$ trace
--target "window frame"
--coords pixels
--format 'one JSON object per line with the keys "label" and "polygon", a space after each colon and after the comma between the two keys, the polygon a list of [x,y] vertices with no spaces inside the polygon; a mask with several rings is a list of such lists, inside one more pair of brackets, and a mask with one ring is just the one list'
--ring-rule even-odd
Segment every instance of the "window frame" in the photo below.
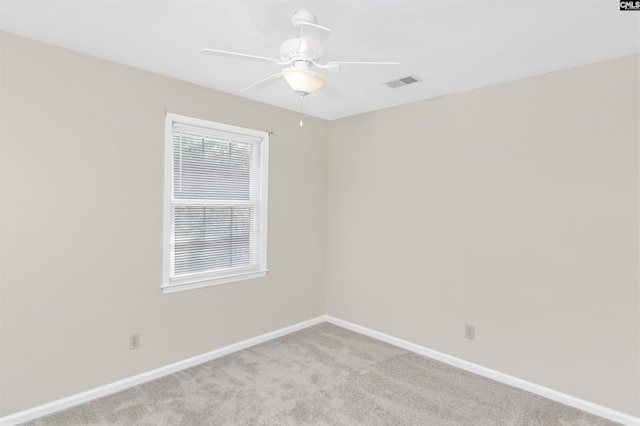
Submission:
{"label": "window frame", "polygon": [[[165,120],[165,161],[164,182],[163,255],[163,271],[162,290],[165,294],[219,285],[262,277],[267,274],[267,236],[269,142],[269,132],[260,131],[167,112]],[[171,262],[173,239],[172,229],[174,224],[172,218],[174,175],[174,148],[173,143],[174,123],[204,128],[211,131],[248,136],[261,139],[258,143],[260,154],[260,174],[259,191],[260,227],[259,262],[257,266],[248,267],[244,266],[203,273],[171,277]]]}

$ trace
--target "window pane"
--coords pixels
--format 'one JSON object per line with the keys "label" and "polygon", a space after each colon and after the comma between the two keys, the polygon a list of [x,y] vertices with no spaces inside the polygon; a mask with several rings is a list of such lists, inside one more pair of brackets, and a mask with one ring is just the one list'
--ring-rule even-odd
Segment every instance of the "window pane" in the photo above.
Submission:
{"label": "window pane", "polygon": [[174,206],[175,237],[174,242],[174,274],[201,272],[245,266],[253,263],[251,248],[251,219],[252,207],[212,206]]}
{"label": "window pane", "polygon": [[251,163],[253,152],[256,146],[250,143],[242,143],[216,139],[210,137],[181,132],[174,134],[174,155],[173,168],[175,182],[174,189],[174,198],[180,199],[250,200],[251,171]]}

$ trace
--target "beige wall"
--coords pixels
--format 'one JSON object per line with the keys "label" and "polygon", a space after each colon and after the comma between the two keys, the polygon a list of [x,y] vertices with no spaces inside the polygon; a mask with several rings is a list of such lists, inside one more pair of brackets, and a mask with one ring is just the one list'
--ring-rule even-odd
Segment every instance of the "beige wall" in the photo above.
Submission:
{"label": "beige wall", "polygon": [[[327,309],[329,314],[635,416],[640,414],[638,243],[638,116],[638,55],[548,74],[455,95],[330,122],[327,270]],[[463,339],[464,323],[476,325],[476,341]]]}
{"label": "beige wall", "polygon": [[[314,119],[303,132],[294,113],[0,32],[1,62],[0,143],[1,198],[0,417],[327,313],[618,410],[639,416],[638,196],[638,57],[624,58],[327,123]],[[164,108],[171,112],[273,132],[270,151],[269,272],[267,278],[170,295],[161,294]],[[476,342],[462,338],[464,323],[477,325]],[[141,332],[141,349],[128,351],[128,335]]]}
{"label": "beige wall", "polygon": [[[1,167],[2,176],[1,269],[1,416],[64,397],[324,314],[325,232],[327,122],[311,119],[308,130],[299,129],[297,114],[164,77],[6,34],[2,36]],[[266,278],[169,295],[162,295],[162,233],[165,107],[169,112],[273,132],[270,147],[269,239],[269,273]],[[141,332],[141,349],[128,350],[128,335]]]}

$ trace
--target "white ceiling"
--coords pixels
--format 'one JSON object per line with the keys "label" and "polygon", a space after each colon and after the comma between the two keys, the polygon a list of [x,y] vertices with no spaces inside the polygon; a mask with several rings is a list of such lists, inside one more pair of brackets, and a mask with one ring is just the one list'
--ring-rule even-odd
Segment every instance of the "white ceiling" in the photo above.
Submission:
{"label": "white ceiling", "polygon": [[[300,99],[282,80],[260,91],[239,93],[242,88],[279,71],[276,65],[203,55],[198,52],[204,47],[278,58],[280,42],[297,35],[290,21],[291,13],[301,8],[315,12],[319,24],[331,28],[332,33],[325,46],[324,61],[398,61],[401,65],[357,72],[323,73],[330,79],[326,90],[308,96],[308,114],[321,118],[333,119],[453,93],[640,52],[640,12],[620,11],[618,0],[584,0],[522,1],[518,0],[420,1],[284,1],[102,0],[0,0],[0,26],[2,30],[299,112]],[[413,74],[424,81],[392,90],[380,83]]]}

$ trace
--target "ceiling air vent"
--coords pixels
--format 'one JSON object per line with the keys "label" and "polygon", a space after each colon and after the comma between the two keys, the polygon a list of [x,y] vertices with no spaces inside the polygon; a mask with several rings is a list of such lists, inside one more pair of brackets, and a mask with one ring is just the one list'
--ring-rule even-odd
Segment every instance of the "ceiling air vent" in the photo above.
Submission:
{"label": "ceiling air vent", "polygon": [[391,88],[396,88],[418,82],[422,80],[415,76],[411,75],[406,77],[384,83],[382,83]]}

